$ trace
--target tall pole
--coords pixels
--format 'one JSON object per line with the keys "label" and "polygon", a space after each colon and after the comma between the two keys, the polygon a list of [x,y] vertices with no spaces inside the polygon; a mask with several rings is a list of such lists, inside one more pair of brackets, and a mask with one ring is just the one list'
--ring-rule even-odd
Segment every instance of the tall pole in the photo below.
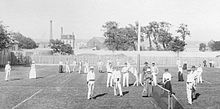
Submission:
{"label": "tall pole", "polygon": [[52,20],[50,20],[50,40],[53,39],[52,26]]}
{"label": "tall pole", "polygon": [[[138,23],[138,47],[137,51],[138,49],[137,58],[137,68],[139,75],[141,71],[140,69],[141,65],[140,67],[140,37],[141,31],[140,20]],[[140,80],[140,82],[141,82],[141,81]]]}

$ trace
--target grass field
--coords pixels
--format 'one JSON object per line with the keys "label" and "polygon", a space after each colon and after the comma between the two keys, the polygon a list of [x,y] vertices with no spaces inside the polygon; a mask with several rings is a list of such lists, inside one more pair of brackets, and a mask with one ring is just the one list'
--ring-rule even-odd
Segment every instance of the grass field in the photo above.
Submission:
{"label": "grass field", "polygon": [[[13,109],[11,108],[19,109],[109,109],[113,108],[120,109],[158,109],[157,105],[153,98],[145,98],[141,97],[142,87],[135,87],[123,88],[123,92],[124,96],[122,97],[117,97],[113,96],[113,88],[106,88],[106,73],[96,73],[95,94],[95,99],[87,100],[87,95],[86,74],[79,74],[75,72],[70,74],[62,73],[58,73],[58,70],[56,66],[36,66],[38,79],[28,79],[28,73],[31,68],[25,67],[17,67],[13,67],[13,70],[11,74],[11,81],[5,82],[4,77],[3,69],[1,69],[0,78],[0,109]],[[131,84],[133,81],[131,78]]]}
{"label": "grass field", "polygon": [[[4,79],[4,68],[0,69],[0,109],[9,109],[13,108],[18,109],[109,109],[113,108],[120,109],[156,109],[160,108],[155,104],[157,104],[153,98],[145,98],[141,97],[142,88],[141,86],[137,87],[122,88],[124,95],[123,97],[117,97],[113,96],[113,88],[106,88],[106,73],[96,73],[95,94],[96,99],[90,100],[86,100],[87,95],[86,74],[79,74],[75,72],[70,74],[62,73],[58,73],[58,66],[36,66],[38,79],[28,79],[28,73],[31,68],[28,67],[17,66],[13,68],[11,75],[11,81],[5,82]],[[185,82],[177,82],[177,68],[171,68],[170,66],[169,70],[173,77],[172,79],[173,89],[177,98],[178,98],[183,106],[188,109],[216,109],[220,108],[220,73],[220,69],[210,68],[205,68],[203,73],[204,83],[198,85],[197,92],[199,94],[198,98],[194,101],[192,105],[187,105]],[[160,72],[158,76],[158,81],[161,82],[162,73],[164,68],[159,68]],[[134,83],[134,79],[131,75],[130,84]],[[186,74],[184,74],[184,78],[186,81]]]}

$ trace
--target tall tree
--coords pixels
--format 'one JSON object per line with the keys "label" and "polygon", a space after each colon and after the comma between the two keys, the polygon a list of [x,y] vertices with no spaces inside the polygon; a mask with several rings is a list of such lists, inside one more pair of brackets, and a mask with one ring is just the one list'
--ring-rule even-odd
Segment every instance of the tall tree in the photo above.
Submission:
{"label": "tall tree", "polygon": [[2,23],[0,20],[0,51],[4,49],[9,47],[11,44],[11,40],[9,36],[9,34],[6,29],[6,28]]}
{"label": "tall tree", "polygon": [[203,51],[203,53],[206,49],[206,44],[204,43],[200,43],[199,47],[199,51]]}
{"label": "tall tree", "polygon": [[171,24],[167,22],[159,22],[158,37],[158,41],[161,45],[162,44],[164,50],[167,50],[168,48],[168,46],[170,42],[172,39],[172,34],[169,32]]}
{"label": "tall tree", "polygon": [[188,25],[184,24],[180,24],[179,28],[177,29],[177,33],[178,33],[182,34],[179,36],[181,37],[184,42],[186,40],[184,39],[188,36],[190,36],[190,32],[188,28]]}
{"label": "tall tree", "polygon": [[50,47],[51,45],[51,49],[53,49],[53,53],[68,54],[72,54],[73,52],[71,45],[67,44],[65,44],[60,40],[56,39],[56,40],[51,39],[53,40],[50,40],[50,45],[51,43]]}
{"label": "tall tree", "polygon": [[19,42],[18,45],[19,48],[26,49],[33,49],[38,47],[35,41],[28,37],[26,37],[20,33],[19,32],[17,33],[11,33],[11,35],[15,40]]}

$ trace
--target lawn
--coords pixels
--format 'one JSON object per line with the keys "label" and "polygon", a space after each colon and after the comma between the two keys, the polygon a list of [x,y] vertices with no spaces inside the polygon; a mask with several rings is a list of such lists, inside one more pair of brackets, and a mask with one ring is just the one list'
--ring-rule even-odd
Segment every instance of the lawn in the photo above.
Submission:
{"label": "lawn", "polygon": [[[30,69],[29,67],[17,66],[13,68],[11,75],[11,81],[7,82],[4,81],[4,70],[2,67],[0,70],[0,109],[10,109],[16,106],[16,109],[87,109],[108,109],[112,108],[121,109],[158,109],[156,101],[152,98],[145,98],[141,97],[142,87],[135,87],[131,86],[127,88],[122,87],[124,95],[123,97],[117,97],[113,96],[113,88],[106,88],[106,73],[96,73],[95,94],[95,99],[91,100],[87,100],[86,97],[87,93],[86,76],[85,74],[79,74],[76,72],[70,74],[62,73],[58,73],[58,66],[36,66],[38,79],[28,79],[28,73]],[[170,72],[172,75],[172,81],[173,89],[177,98],[184,107],[188,109],[213,109],[220,108],[220,79],[218,79],[220,76],[220,69],[214,68],[204,68],[203,77],[205,81],[197,86],[197,92],[199,95],[197,99],[193,101],[192,105],[187,105],[186,94],[186,86],[185,82],[177,82],[177,68],[172,67],[168,67]],[[164,71],[165,67],[159,68],[160,72],[158,76],[158,81],[161,81],[162,74]],[[133,75],[131,76],[130,83],[131,85],[134,81]],[[186,81],[186,75],[184,72],[184,78]],[[27,98],[31,98],[27,100]]]}

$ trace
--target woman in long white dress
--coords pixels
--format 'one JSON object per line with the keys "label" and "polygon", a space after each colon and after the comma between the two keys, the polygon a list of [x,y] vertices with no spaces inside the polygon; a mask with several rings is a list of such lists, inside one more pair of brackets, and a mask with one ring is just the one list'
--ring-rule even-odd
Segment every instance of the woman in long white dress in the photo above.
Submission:
{"label": "woman in long white dress", "polygon": [[34,79],[32,78],[36,79],[36,72],[35,63],[36,62],[32,61],[31,69],[29,73],[29,79]]}

